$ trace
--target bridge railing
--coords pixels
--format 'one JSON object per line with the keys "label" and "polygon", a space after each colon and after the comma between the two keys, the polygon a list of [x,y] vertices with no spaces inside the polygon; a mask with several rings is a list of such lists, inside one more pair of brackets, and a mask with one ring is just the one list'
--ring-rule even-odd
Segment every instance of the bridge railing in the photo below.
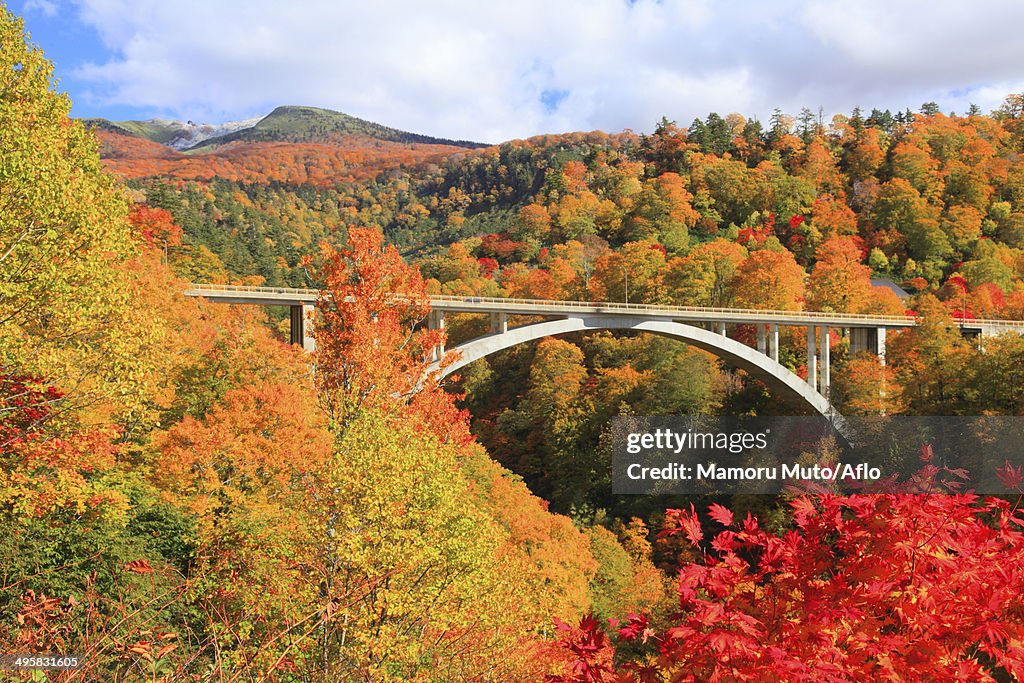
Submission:
{"label": "bridge railing", "polygon": [[[434,304],[471,305],[482,308],[488,306],[521,307],[523,315],[544,315],[539,309],[575,310],[596,313],[634,312],[664,317],[681,314],[706,316],[712,318],[718,315],[741,316],[748,320],[768,322],[797,319],[812,324],[841,326],[845,323],[854,326],[915,326],[919,319],[914,316],[886,316],[882,315],[798,310],[794,311],[768,310],[726,307],[679,306],[614,302],[600,302],[444,295],[428,295]],[[288,295],[315,298],[320,294],[318,289],[236,285],[204,284],[192,283],[189,289],[201,296],[203,292],[218,293],[244,293],[272,295]],[[952,317],[954,324],[975,328],[1008,331],[1024,331],[1024,321]]]}
{"label": "bridge railing", "polygon": [[[497,306],[520,305],[526,308],[564,308],[595,312],[613,312],[621,310],[667,316],[675,314],[702,314],[712,317],[716,314],[729,314],[770,321],[774,320],[800,318],[834,323],[853,322],[909,326],[916,325],[919,320],[917,316],[889,316],[885,315],[798,310],[771,310],[725,307],[685,306],[615,302],[599,302],[513,298],[437,295],[430,295],[431,301],[436,303],[493,305]],[[953,316],[952,321],[958,325],[965,324],[971,327],[990,327],[1017,330],[1024,329],[1024,321],[989,319],[964,318]]]}
{"label": "bridge railing", "polygon": [[209,284],[189,283],[188,290],[221,292],[228,293],[236,292],[243,293],[276,294],[286,294],[309,295],[313,297],[318,296],[320,290],[307,288],[296,288],[218,284]]}
{"label": "bridge railing", "polygon": [[841,319],[846,320],[868,321],[892,324],[915,324],[916,316],[886,316],[867,314],[857,314],[796,310],[790,311],[737,308],[733,307],[710,307],[628,303],[620,302],[594,302],[488,297],[467,297],[443,295],[430,295],[431,301],[441,303],[466,304],[521,305],[525,307],[550,308],[567,308],[598,312],[613,312],[618,310],[645,313],[656,315],[689,314],[731,314],[757,318],[762,317],[767,321],[772,319],[800,317],[833,321]]}

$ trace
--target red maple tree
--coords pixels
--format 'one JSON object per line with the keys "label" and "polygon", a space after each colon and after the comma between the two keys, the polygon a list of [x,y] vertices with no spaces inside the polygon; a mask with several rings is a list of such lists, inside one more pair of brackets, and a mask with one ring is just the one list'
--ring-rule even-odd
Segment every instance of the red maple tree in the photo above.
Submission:
{"label": "red maple tree", "polygon": [[725,528],[707,542],[696,510],[669,510],[664,535],[682,534],[703,551],[703,562],[683,565],[678,576],[679,610],[655,631],[644,616],[632,614],[618,632],[619,643],[630,642],[630,660],[615,668],[608,664],[615,649],[595,620],[586,620],[562,640],[575,656],[569,673],[549,680],[575,683],[605,681],[783,681],[940,680],[975,681],[1018,680],[1024,673],[1024,535],[1024,521],[1015,505],[1003,499],[970,495],[894,495],[803,496],[792,500],[793,528],[781,535],[766,532],[752,515],[736,522],[728,509],[712,504],[708,517]]}

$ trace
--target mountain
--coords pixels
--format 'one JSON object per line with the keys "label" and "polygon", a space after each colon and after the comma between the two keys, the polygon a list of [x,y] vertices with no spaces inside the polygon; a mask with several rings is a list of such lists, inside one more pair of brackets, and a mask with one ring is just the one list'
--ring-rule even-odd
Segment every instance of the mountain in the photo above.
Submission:
{"label": "mountain", "polygon": [[296,142],[333,142],[340,136],[362,136],[389,142],[434,144],[471,148],[485,147],[485,144],[464,140],[451,140],[407,132],[327,109],[302,106],[280,106],[253,126],[208,139],[198,144],[196,148],[216,146],[236,141],[259,142],[277,141]]}
{"label": "mountain", "polygon": [[158,121],[115,123],[99,120],[89,122],[101,144],[101,155],[109,169],[129,179],[156,178],[206,182],[217,178],[262,184],[278,182],[323,187],[353,182],[362,183],[374,179],[381,173],[401,173],[400,169],[440,163],[450,156],[466,155],[476,143],[445,142],[436,138],[408,133],[326,110],[288,107],[278,109],[251,127],[207,139],[185,150],[175,149],[168,144],[180,139],[183,129]]}
{"label": "mountain", "polygon": [[144,138],[179,151],[213,149],[232,142],[270,142],[337,143],[354,136],[388,142],[442,145],[474,149],[487,146],[481,143],[463,140],[454,141],[400,130],[331,110],[304,106],[282,106],[274,109],[268,116],[221,124],[202,124],[162,119],[153,119],[142,121],[111,121],[103,119],[86,119],[85,123],[91,127],[116,133]]}
{"label": "mountain", "polygon": [[110,121],[103,119],[87,119],[85,123],[91,126],[122,133],[138,136],[180,151],[188,150],[210,139],[222,137],[256,125],[263,117],[255,117],[241,121],[218,124],[197,124],[191,121],[186,122],[164,119],[152,119],[141,121],[134,120],[126,121]]}

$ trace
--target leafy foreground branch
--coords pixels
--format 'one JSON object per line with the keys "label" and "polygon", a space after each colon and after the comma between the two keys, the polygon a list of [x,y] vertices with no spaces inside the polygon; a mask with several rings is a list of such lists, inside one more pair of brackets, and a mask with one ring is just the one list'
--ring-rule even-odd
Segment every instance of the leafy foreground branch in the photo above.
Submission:
{"label": "leafy foreground branch", "polygon": [[791,502],[795,528],[780,536],[764,531],[753,516],[737,522],[727,508],[712,504],[708,516],[724,529],[708,540],[694,509],[670,511],[664,535],[682,535],[703,552],[703,560],[680,567],[678,611],[660,623],[633,613],[624,623],[610,622],[617,643],[613,645],[597,620],[585,617],[576,628],[561,623],[562,646],[574,660],[563,674],[548,676],[549,683],[631,681],[846,681],[895,680],[1018,681],[1024,673],[1024,548],[1021,530],[1024,522],[1016,506],[1004,500],[966,495],[858,495],[797,498]]}

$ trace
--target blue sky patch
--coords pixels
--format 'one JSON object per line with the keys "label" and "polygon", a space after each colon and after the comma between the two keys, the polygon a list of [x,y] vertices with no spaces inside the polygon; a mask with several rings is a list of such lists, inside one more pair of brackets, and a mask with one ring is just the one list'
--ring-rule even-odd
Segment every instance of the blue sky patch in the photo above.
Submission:
{"label": "blue sky patch", "polygon": [[540,102],[544,105],[545,111],[549,113],[555,111],[558,107],[570,94],[570,90],[558,89],[545,89],[540,96]]}

